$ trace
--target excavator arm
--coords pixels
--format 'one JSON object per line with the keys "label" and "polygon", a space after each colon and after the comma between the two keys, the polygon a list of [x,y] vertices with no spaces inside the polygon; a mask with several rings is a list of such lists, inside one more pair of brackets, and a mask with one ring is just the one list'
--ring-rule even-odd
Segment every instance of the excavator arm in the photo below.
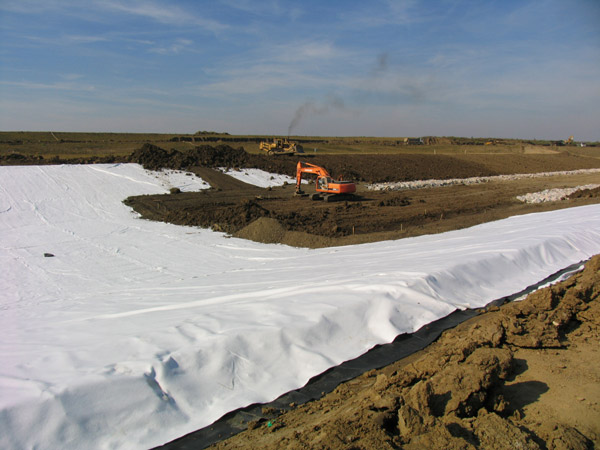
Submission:
{"label": "excavator arm", "polygon": [[296,178],[296,193],[302,193],[301,188],[301,183],[303,174],[306,173],[314,174],[318,176],[318,178],[323,177],[330,177],[329,173],[324,168],[312,164],[299,161],[297,165]]}

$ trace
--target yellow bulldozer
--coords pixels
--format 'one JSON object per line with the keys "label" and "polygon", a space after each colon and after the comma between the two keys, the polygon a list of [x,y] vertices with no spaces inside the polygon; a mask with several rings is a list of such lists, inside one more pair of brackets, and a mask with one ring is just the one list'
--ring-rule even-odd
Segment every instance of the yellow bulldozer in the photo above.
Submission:
{"label": "yellow bulldozer", "polygon": [[274,138],[272,142],[264,141],[260,142],[259,146],[260,150],[266,151],[269,155],[282,155],[286,154],[291,155],[300,153],[304,153],[303,147],[299,144],[288,139]]}

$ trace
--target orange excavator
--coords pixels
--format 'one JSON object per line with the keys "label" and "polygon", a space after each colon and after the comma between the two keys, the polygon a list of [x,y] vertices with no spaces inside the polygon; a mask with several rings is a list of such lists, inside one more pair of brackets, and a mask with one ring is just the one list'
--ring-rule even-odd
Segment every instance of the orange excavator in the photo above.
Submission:
{"label": "orange excavator", "polygon": [[316,192],[310,196],[312,200],[322,200],[329,202],[339,200],[346,200],[354,198],[353,194],[356,190],[356,184],[350,181],[334,180],[326,170],[319,166],[304,162],[299,161],[297,165],[296,178],[296,195],[306,195],[301,189],[301,183],[303,174],[307,173],[317,175],[316,184]]}

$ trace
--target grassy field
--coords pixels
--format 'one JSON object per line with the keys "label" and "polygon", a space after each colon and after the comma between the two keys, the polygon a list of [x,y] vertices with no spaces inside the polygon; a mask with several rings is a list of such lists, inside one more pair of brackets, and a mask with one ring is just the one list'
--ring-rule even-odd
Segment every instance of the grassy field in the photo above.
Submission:
{"label": "grassy field", "polygon": [[[16,153],[24,155],[40,155],[46,158],[58,157],[62,159],[128,155],[146,143],[150,143],[166,149],[184,150],[203,144],[214,145],[225,144],[235,147],[242,147],[250,153],[260,153],[258,144],[260,140],[273,138],[273,136],[247,135],[241,136],[222,133],[198,133],[194,135],[146,133],[87,133],[65,132],[0,132],[0,156]],[[550,141],[523,141],[510,139],[462,138],[454,137],[436,138],[437,143],[426,145],[404,145],[404,137],[332,137],[292,136],[291,139],[300,141],[307,153],[332,154],[357,154],[362,153],[393,154],[473,154],[478,153],[499,154],[546,153],[566,152],[582,156],[600,157],[600,144],[596,142],[583,147],[574,145],[566,146],[552,146]]]}

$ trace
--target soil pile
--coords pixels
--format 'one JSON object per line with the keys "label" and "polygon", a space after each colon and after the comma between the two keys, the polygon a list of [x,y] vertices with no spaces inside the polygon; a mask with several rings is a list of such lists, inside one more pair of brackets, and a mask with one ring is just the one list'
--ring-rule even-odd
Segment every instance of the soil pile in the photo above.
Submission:
{"label": "soil pile", "polygon": [[598,188],[590,189],[584,189],[574,192],[567,197],[571,199],[580,198],[599,198],[600,196],[600,187],[596,187]]}
{"label": "soil pile", "polygon": [[41,155],[27,155],[19,153],[8,153],[10,154],[0,155],[0,166],[19,165],[48,165],[71,164],[110,164],[127,162],[127,157],[113,155],[70,158],[62,158],[58,156],[54,156],[49,158],[45,158]]}
{"label": "soil pile", "polygon": [[248,430],[210,448],[319,449],[407,449],[440,448],[451,449],[502,448],[543,449],[589,449],[600,443],[600,351],[597,345],[600,335],[600,256],[595,256],[586,266],[585,270],[565,281],[531,294],[525,300],[497,307],[443,334],[438,341],[419,353],[379,370],[374,370],[344,384],[320,400],[296,407],[280,415],[274,410],[270,421],[250,422]]}
{"label": "soil pile", "polygon": [[147,143],[130,155],[129,161],[137,163],[149,170],[158,170],[162,168],[179,169],[189,168],[194,166],[213,167],[245,167],[250,159],[250,155],[241,148],[235,149],[226,145],[220,145],[213,147],[209,145],[202,145],[186,151],[181,151],[173,149],[169,151],[163,149],[155,145]]}
{"label": "soil pile", "polygon": [[200,222],[202,227],[232,234],[243,228],[248,224],[253,223],[256,219],[270,216],[270,212],[255,201],[251,200],[245,200],[237,204],[231,204],[224,209],[221,204],[211,205],[205,205],[205,207],[199,210],[181,209],[175,209],[167,213],[165,220],[167,222],[185,225],[196,225]]}
{"label": "soil pile", "polygon": [[535,173],[552,171],[597,168],[600,164],[597,159],[572,156],[567,153],[548,155],[511,155],[483,154],[451,155],[419,154],[363,154],[329,155],[310,154],[279,156],[248,154],[242,147],[235,149],[227,145],[210,146],[204,145],[183,151],[173,149],[168,151],[151,144],[145,144],[129,156],[129,161],[138,163],[147,169],[156,170],[162,168],[189,169],[195,166],[238,168],[257,168],[268,172],[282,174],[295,177],[297,161],[301,160],[326,168],[333,177],[368,183],[408,181],[417,180],[477,177],[519,173]]}

